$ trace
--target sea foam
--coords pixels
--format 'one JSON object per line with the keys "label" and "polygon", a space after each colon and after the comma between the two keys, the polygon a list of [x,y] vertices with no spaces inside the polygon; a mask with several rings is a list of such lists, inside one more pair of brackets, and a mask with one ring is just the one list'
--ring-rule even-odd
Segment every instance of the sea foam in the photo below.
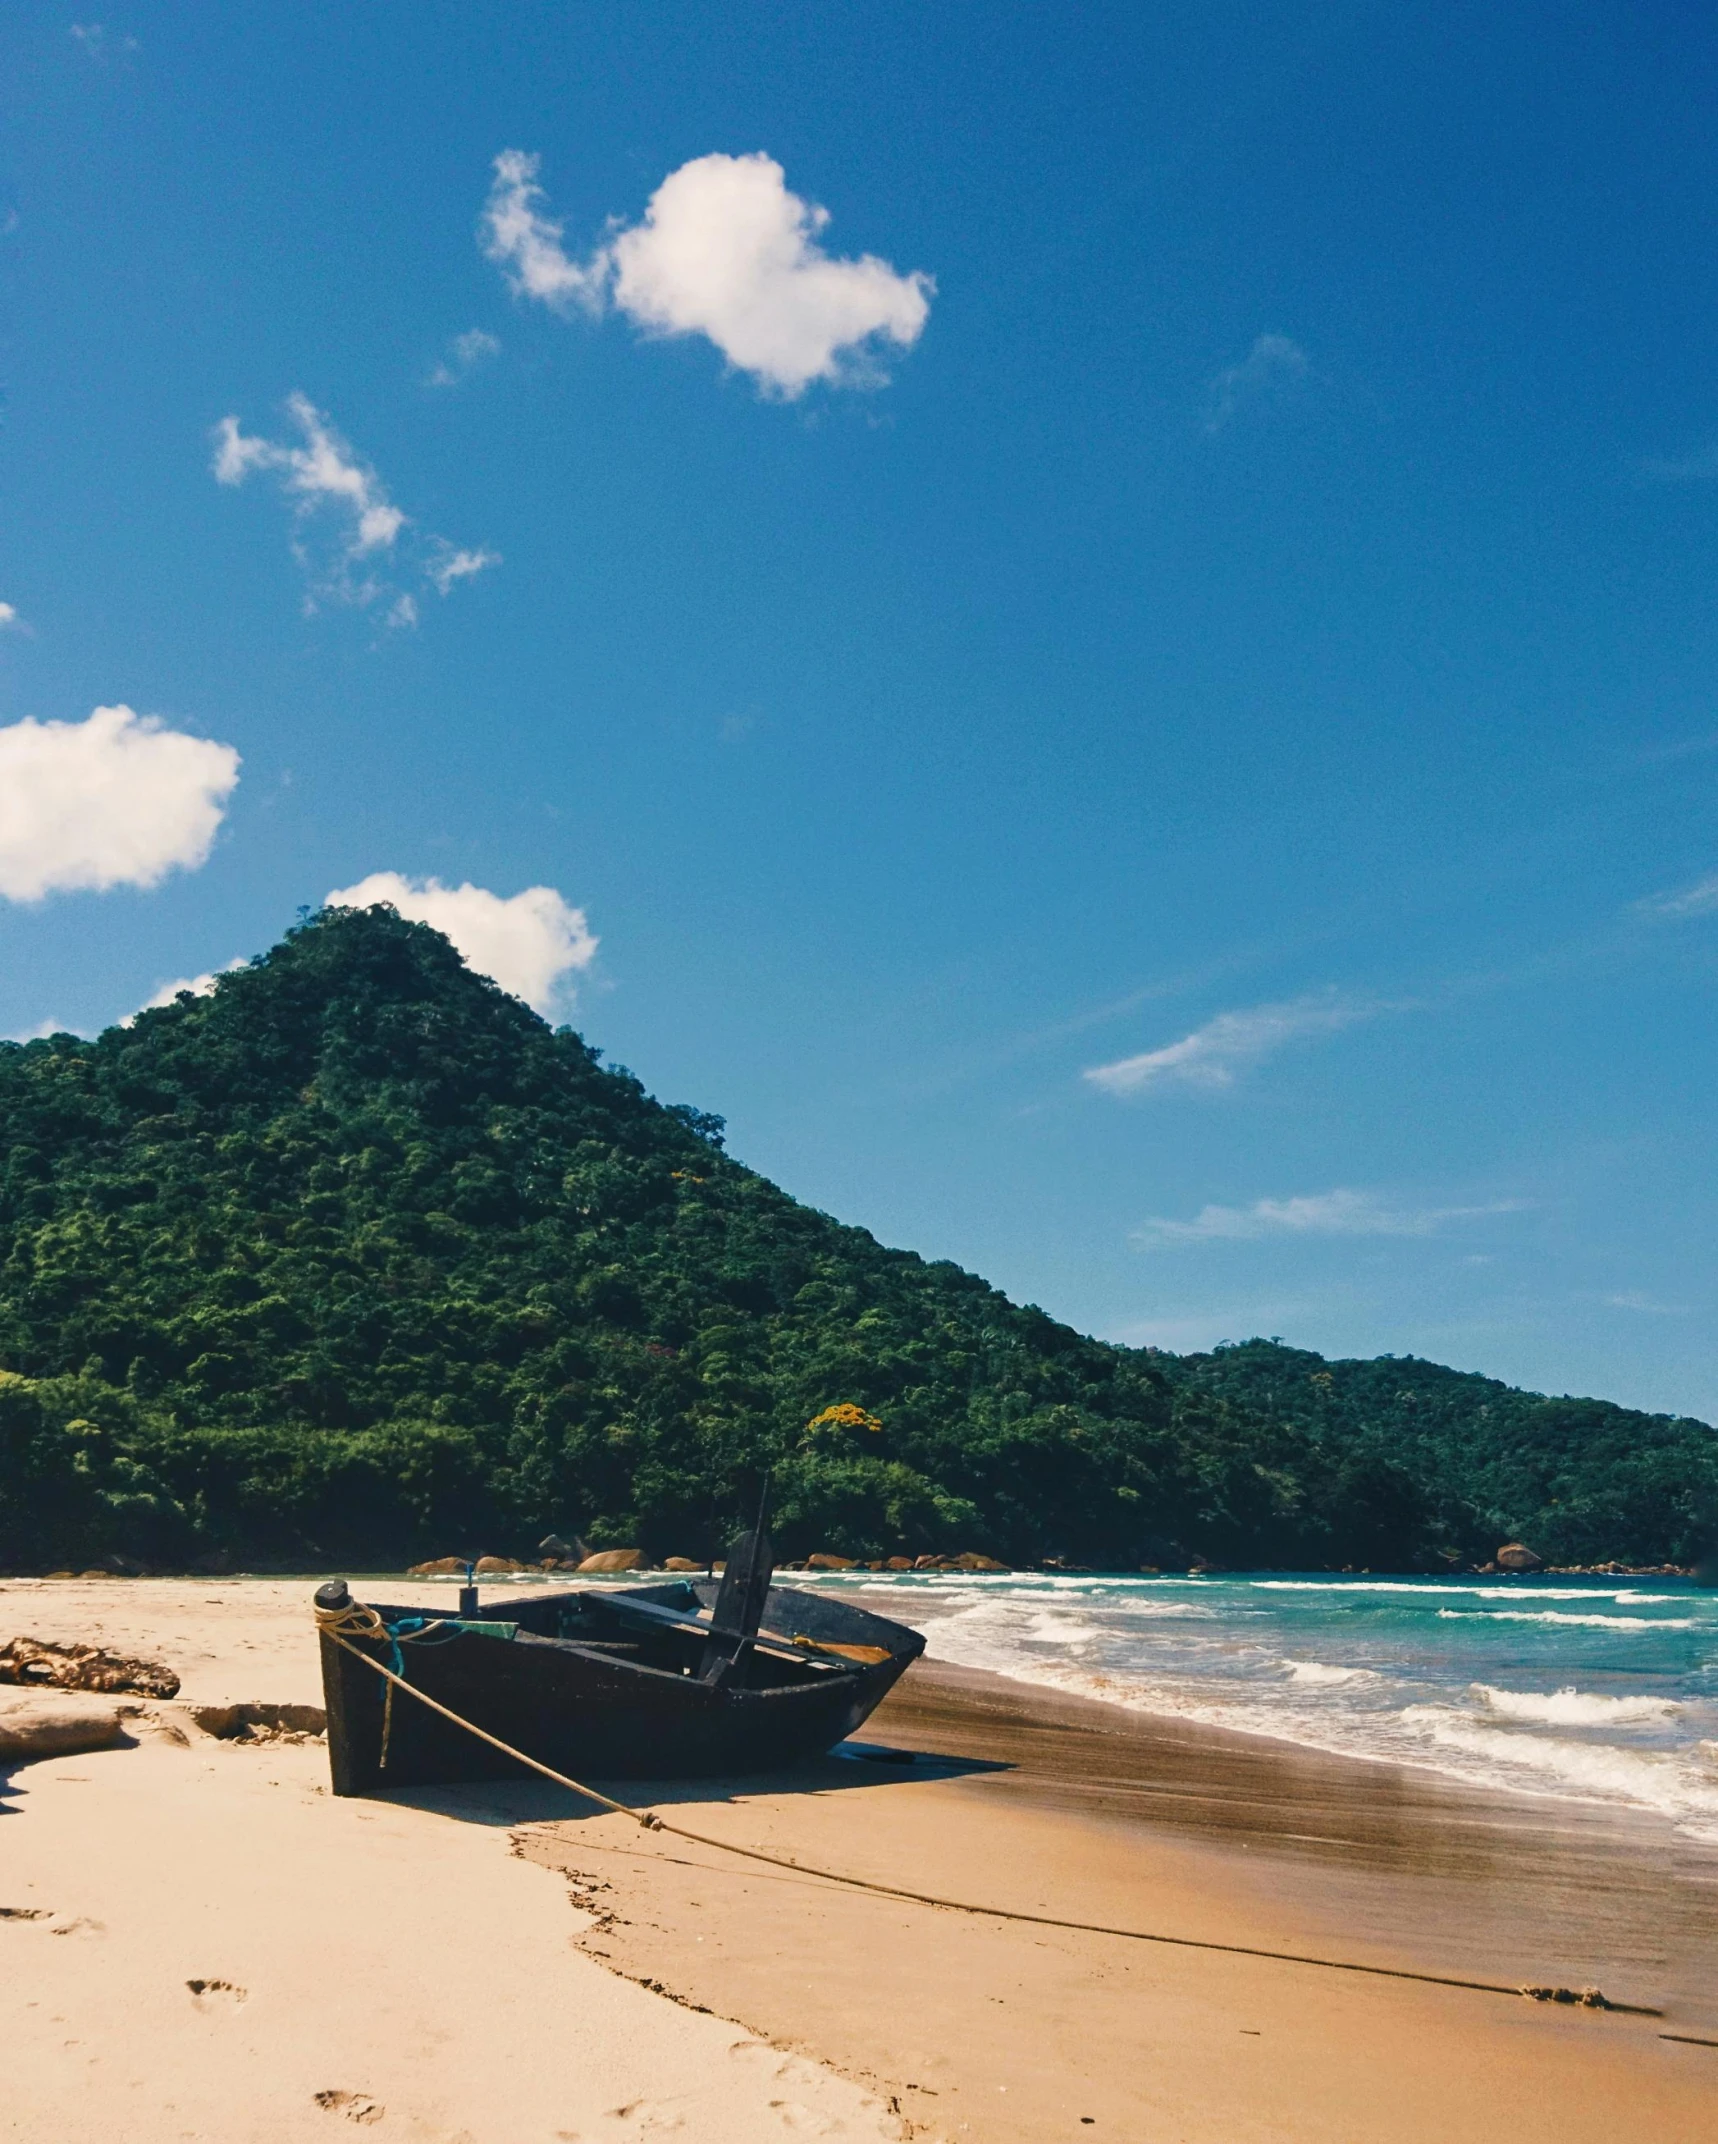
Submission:
{"label": "sea foam", "polygon": [[1666,1724],[1683,1709],[1675,1700],[1649,1695],[1608,1696],[1567,1686],[1551,1693],[1513,1691],[1475,1682],[1471,1692],[1490,1713],[1507,1719],[1558,1726],[1601,1727]]}
{"label": "sea foam", "polygon": [[1642,1635],[1672,1630],[1688,1630],[1697,1627],[1692,1619],[1659,1618],[1655,1619],[1597,1614],[1577,1614],[1552,1610],[1442,1609],[1437,1611],[1440,1620],[1479,1620],[1600,1629]]}

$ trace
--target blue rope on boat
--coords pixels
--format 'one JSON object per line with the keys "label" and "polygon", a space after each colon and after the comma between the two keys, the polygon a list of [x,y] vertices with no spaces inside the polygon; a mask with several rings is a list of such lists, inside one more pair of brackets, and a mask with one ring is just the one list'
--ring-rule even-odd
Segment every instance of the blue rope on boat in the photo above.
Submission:
{"label": "blue rope on boat", "polygon": [[404,1678],[405,1673],[402,1641],[437,1646],[448,1644],[465,1634],[495,1635],[494,1623],[414,1614],[401,1617],[391,1622],[384,1621],[381,1626],[390,1644],[394,1672]]}
{"label": "blue rope on boat", "polygon": [[419,1639],[433,1619],[421,1615],[402,1617],[394,1622],[384,1622],[383,1627],[390,1643],[393,1671],[404,1679],[405,1675],[404,1656],[401,1643],[402,1639]]}

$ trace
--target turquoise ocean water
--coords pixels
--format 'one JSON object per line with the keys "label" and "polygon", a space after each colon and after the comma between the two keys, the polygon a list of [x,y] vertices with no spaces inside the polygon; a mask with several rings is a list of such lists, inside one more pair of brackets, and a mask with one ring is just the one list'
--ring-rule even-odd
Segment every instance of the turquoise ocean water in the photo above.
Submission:
{"label": "turquoise ocean water", "polygon": [[1421,1766],[1475,1785],[1655,1811],[1690,1838],[1718,1845],[1718,1592],[1682,1580],[1438,1579],[1257,1573],[1204,1578],[1019,1575],[960,1578],[856,1573],[791,1581],[892,1596],[894,1613],[927,1633],[930,1657],[1136,1708],[1265,1735],[1326,1752]]}

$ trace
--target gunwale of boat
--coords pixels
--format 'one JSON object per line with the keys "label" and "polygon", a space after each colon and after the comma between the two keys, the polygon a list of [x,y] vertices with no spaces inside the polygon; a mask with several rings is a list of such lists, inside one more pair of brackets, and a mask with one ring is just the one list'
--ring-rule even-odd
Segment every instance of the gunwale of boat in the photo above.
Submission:
{"label": "gunwale of boat", "polygon": [[[676,1688],[697,1685],[697,1656],[713,1627],[713,1609],[694,1582],[683,1580],[675,1584],[621,1588],[571,1588],[490,1604],[484,1620],[514,1624],[510,1645],[655,1680]],[[772,1585],[752,1659],[770,1662],[770,1680],[735,1682],[722,1693],[729,1699],[781,1698],[861,1680],[886,1661],[915,1657],[923,1648],[923,1636],[855,1605]],[[810,1619],[823,1621],[833,1609],[838,1627],[887,1635],[892,1642],[875,1648],[881,1657],[874,1661],[855,1660],[820,1650],[818,1639],[808,1633],[803,1642],[768,1626],[768,1608],[787,1605],[786,1595],[799,1604],[816,1599],[819,1611]],[[600,1623],[606,1611],[625,1634],[626,1652],[593,1632],[572,1636],[564,1628],[569,1608]],[[627,1628],[627,1609],[637,1606],[683,1618],[655,1628]],[[372,1604],[389,1623],[426,1612],[389,1603]],[[681,1655],[678,1666],[641,1656],[653,1638],[657,1649]],[[520,1610],[528,1611],[531,1622],[553,1614],[562,1626],[552,1632],[532,1629]],[[460,1637],[481,1637],[481,1633],[460,1631]]]}

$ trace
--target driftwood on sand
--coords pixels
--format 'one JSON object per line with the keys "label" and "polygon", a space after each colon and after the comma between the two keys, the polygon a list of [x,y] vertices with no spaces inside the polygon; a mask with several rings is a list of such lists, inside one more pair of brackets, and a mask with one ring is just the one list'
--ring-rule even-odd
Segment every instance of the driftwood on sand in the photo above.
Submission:
{"label": "driftwood on sand", "polygon": [[131,1694],[162,1699],[175,1697],[180,1687],[180,1677],[167,1667],[110,1652],[98,1647],[75,1643],[60,1645],[20,1635],[0,1645],[0,1683],[36,1688]]}

